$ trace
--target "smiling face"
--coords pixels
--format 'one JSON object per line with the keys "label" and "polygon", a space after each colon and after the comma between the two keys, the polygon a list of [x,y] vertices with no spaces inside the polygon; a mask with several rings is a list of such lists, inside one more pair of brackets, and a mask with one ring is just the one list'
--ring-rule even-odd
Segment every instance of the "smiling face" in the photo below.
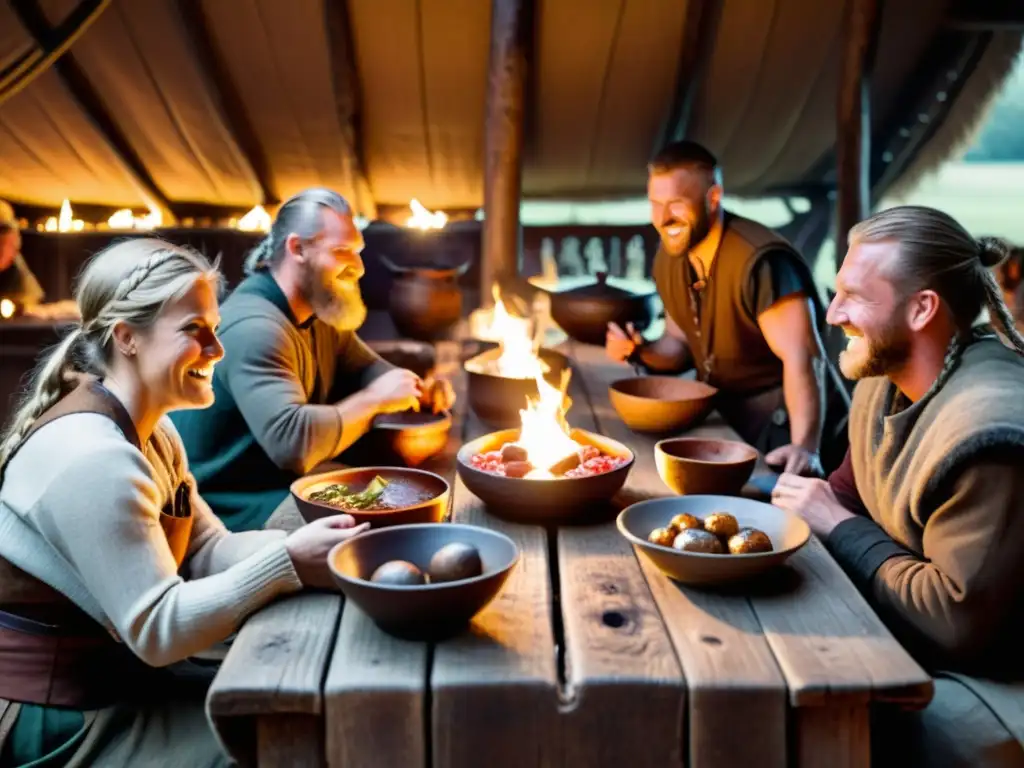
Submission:
{"label": "smiling face", "polygon": [[340,330],[353,330],[361,326],[366,317],[367,309],[361,295],[358,283],[365,271],[360,254],[365,245],[362,234],[356,226],[351,215],[343,215],[324,209],[324,227],[317,236],[303,243],[302,290],[304,296],[319,319]]}
{"label": "smiling face", "polygon": [[205,408],[213,404],[212,376],[214,364],[223,357],[223,348],[216,335],[220,319],[215,288],[208,279],[198,278],[181,297],[169,301],[153,325],[146,329],[133,331],[136,372],[153,403],[161,405],[167,410]]}
{"label": "smiling face", "polygon": [[851,380],[867,377],[888,375],[900,369],[907,362],[912,344],[913,332],[907,322],[907,299],[899,294],[886,269],[899,257],[899,245],[892,240],[870,243],[856,243],[850,247],[836,279],[836,295],[828,309],[827,322],[842,328],[848,337],[848,347],[839,355],[839,366],[844,376]]}
{"label": "smiling face", "polygon": [[706,238],[710,230],[713,218],[717,215],[722,191],[709,172],[697,166],[685,166],[662,172],[651,172],[648,181],[648,197],[651,209],[651,221],[660,236],[664,250],[671,256],[682,256]]}

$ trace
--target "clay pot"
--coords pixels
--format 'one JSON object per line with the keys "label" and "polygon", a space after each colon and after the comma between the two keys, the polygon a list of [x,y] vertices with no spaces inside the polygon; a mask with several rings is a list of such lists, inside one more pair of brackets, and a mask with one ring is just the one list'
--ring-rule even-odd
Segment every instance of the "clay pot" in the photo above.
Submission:
{"label": "clay pot", "polygon": [[381,260],[394,276],[389,299],[389,313],[397,329],[403,336],[423,341],[433,341],[444,337],[462,316],[462,294],[457,280],[470,267],[468,262],[456,268],[412,267],[399,266],[382,256]]}
{"label": "clay pot", "polygon": [[[484,423],[492,427],[511,428],[521,423],[520,410],[526,408],[528,398],[536,399],[539,395],[535,379],[529,378],[513,378],[482,372],[477,366],[497,359],[500,355],[500,349],[495,347],[464,363],[464,367],[468,374],[468,397],[470,406],[476,416]],[[543,348],[537,354],[548,365],[549,371],[544,375],[545,381],[558,388],[562,371],[570,365],[567,356],[555,350]]]}
{"label": "clay pot", "polygon": [[607,284],[607,272],[598,272],[597,283],[563,291],[544,290],[550,297],[552,318],[569,337],[579,342],[600,346],[604,346],[608,324],[613,322],[624,328],[627,323],[632,323],[637,331],[644,331],[653,320],[652,301],[654,293],[636,294]]}

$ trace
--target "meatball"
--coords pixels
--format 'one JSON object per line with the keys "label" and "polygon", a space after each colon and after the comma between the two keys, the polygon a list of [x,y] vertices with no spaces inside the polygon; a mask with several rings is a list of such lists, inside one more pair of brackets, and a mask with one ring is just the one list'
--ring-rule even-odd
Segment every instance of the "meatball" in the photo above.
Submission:
{"label": "meatball", "polygon": [[681,551],[715,554],[725,554],[725,550],[719,538],[705,530],[695,529],[687,529],[678,534],[673,543],[674,548]]}
{"label": "meatball", "polygon": [[762,531],[749,527],[743,529],[728,539],[728,548],[731,554],[743,554],[764,553],[774,551],[770,538]]}
{"label": "meatball", "polygon": [[673,529],[677,534],[688,529],[699,529],[702,527],[699,519],[690,514],[685,513],[681,513],[674,516],[668,526]]}
{"label": "meatball", "polygon": [[677,535],[675,531],[670,528],[655,528],[648,536],[648,541],[663,546],[671,547]]}
{"label": "meatball", "polygon": [[737,534],[739,530],[739,526],[738,522],[734,516],[726,512],[715,512],[704,518],[704,530],[717,536],[725,540]]}

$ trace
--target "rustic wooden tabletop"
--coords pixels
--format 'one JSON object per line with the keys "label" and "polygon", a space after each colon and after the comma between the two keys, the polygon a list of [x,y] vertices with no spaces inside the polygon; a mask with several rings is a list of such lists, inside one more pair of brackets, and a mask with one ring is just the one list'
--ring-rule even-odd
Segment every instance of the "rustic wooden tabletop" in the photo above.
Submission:
{"label": "rustic wooden tabletop", "polygon": [[[715,590],[684,587],[668,579],[618,533],[614,521],[550,530],[497,519],[456,477],[454,455],[461,443],[491,431],[476,419],[461,396],[447,451],[429,466],[452,482],[451,520],[495,528],[515,539],[522,557],[503,590],[461,636],[435,644],[402,641],[382,633],[363,612],[334,593],[303,594],[276,603],[249,619],[236,638],[212,687],[208,704],[218,730],[238,759],[258,765],[445,768],[551,766],[836,766],[869,765],[869,706],[875,701],[920,708],[931,698],[932,680],[895,640],[815,537],[776,573],[753,584]],[[652,438],[631,432],[616,415],[607,398],[608,382],[631,374],[630,368],[607,361],[601,349],[566,342],[562,347],[573,362],[571,423],[628,444],[637,458],[617,505],[671,493],[656,473]],[[464,396],[461,344],[437,342],[437,363]],[[714,414],[690,434],[736,437]]]}

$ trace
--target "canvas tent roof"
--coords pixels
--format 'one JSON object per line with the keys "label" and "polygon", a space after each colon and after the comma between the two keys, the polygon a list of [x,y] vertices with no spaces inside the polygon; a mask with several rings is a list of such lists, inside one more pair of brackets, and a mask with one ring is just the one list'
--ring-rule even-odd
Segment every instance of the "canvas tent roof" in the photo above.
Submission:
{"label": "canvas tent roof", "polygon": [[[54,208],[66,197],[78,203],[141,207],[146,196],[132,162],[170,205],[205,204],[243,209],[318,183],[338,189],[370,216],[378,206],[406,206],[414,196],[433,209],[476,208],[483,203],[484,121],[491,15],[491,0],[113,0],[65,54],[87,82],[81,83],[53,66],[0,105],[0,198]],[[524,197],[604,198],[643,195],[646,161],[672,118],[689,4],[705,0],[537,0],[533,60],[529,80],[523,188]],[[721,0],[721,14],[693,106],[688,135],[708,145],[722,159],[728,193],[752,196],[829,181],[844,4],[839,0]],[[949,37],[946,0],[886,0],[878,39],[873,90],[872,131],[880,147],[900,130],[915,99],[938,97],[927,71]],[[959,59],[962,81],[940,113],[948,125],[970,125],[1020,49],[1020,33],[962,33],[953,42],[975,44]],[[22,11],[35,5],[54,26],[78,5],[78,0],[5,0],[0,3],[0,71],[35,44]],[[91,91],[127,146],[111,144],[111,127],[98,123],[81,91]],[[957,131],[928,135],[946,153]]]}

